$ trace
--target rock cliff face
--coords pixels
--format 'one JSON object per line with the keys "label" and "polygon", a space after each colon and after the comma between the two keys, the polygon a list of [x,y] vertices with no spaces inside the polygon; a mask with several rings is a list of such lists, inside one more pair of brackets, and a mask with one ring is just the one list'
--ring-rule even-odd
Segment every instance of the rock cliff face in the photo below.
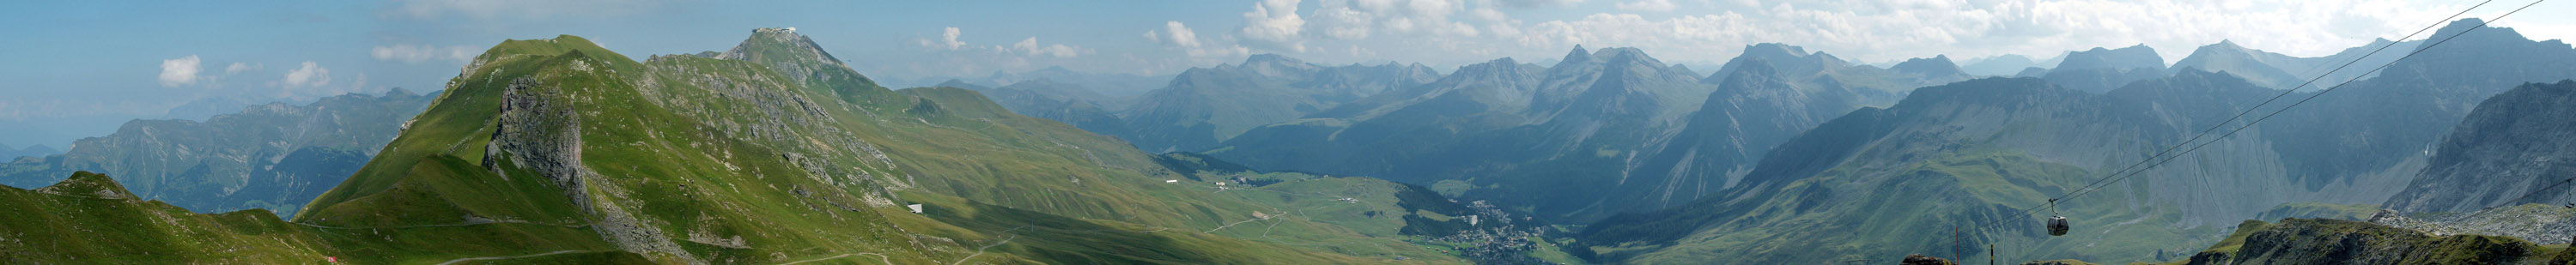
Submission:
{"label": "rock cliff face", "polygon": [[2421,176],[2385,204],[2388,208],[2410,212],[2469,212],[2497,206],[2532,203],[2565,204],[2576,198],[2576,183],[2568,183],[2571,178],[2576,178],[2576,138],[2567,137],[2576,130],[2576,114],[2576,81],[2527,84],[2497,95],[2478,104],[2438,147]]}
{"label": "rock cliff face", "polygon": [[137,196],[203,212],[224,212],[246,209],[266,209],[291,216],[300,206],[352,173],[406,125],[434,97],[397,88],[380,95],[353,94],[323,98],[306,105],[274,103],[239,109],[239,113],[218,115],[203,122],[184,120],[133,120],[113,134],[82,139],[64,154],[23,158],[0,165],[0,184],[21,187],[47,186],[77,171],[101,172],[129,185]]}
{"label": "rock cliff face", "polygon": [[2465,235],[2439,236],[2418,231],[2355,221],[2324,219],[2293,219],[2284,219],[2278,224],[2263,225],[2258,221],[2250,221],[2240,228],[2255,231],[2250,233],[2242,231],[2228,241],[2191,257],[2187,264],[2504,264],[2530,261],[2531,257],[2546,254],[2540,246],[2516,238],[2497,236]]}

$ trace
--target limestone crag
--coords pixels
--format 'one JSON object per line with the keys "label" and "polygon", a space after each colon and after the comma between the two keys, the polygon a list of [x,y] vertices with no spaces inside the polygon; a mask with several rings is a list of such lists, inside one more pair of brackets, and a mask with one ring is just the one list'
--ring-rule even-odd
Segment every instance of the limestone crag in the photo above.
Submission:
{"label": "limestone crag", "polygon": [[[670,238],[654,226],[626,211],[614,198],[622,198],[612,181],[594,181],[603,177],[584,166],[582,160],[581,115],[569,102],[573,98],[558,87],[547,86],[534,77],[522,77],[511,82],[506,89],[500,109],[495,118],[496,128],[481,164],[498,175],[508,178],[507,170],[510,166],[535,173],[548,180],[563,191],[565,196],[594,218],[593,226],[602,237],[629,252],[670,254],[693,262],[699,260],[672,242]],[[605,186],[592,186],[594,182]]]}

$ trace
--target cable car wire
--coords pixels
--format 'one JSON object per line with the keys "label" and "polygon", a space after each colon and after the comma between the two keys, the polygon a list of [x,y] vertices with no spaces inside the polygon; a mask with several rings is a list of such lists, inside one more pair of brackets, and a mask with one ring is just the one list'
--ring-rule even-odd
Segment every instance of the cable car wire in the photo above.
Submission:
{"label": "cable car wire", "polygon": [[[2321,74],[2305,83],[2287,90],[2261,103],[2242,111],[2236,115],[2205,130],[2188,140],[2179,143],[2128,167],[2114,172],[2087,184],[2084,187],[2052,199],[2048,202],[2023,208],[2016,213],[1980,223],[1970,230],[1983,234],[1990,228],[1999,223],[2025,217],[2033,211],[2041,207],[2057,205],[2066,199],[2083,196],[2107,186],[2130,178],[2206,146],[2220,141],[2290,109],[2363,78],[2392,66],[2396,63],[2412,57],[2457,37],[2487,26],[2546,0],[2538,0],[2488,20],[2483,21],[2478,26],[2417,48],[2413,51],[2336,85],[2322,89],[2318,92],[2251,121],[2216,138],[2167,157],[2163,155],[2181,146],[2190,144],[2205,136],[2210,132],[2244,116],[2282,97],[2294,92],[2299,88],[2311,84],[2379,52],[2394,46],[2397,42],[2385,45],[2332,70]],[[2444,19],[2443,22],[2448,22],[2493,1],[2487,0]],[[2440,21],[2433,25],[2412,33],[2400,39],[2410,38],[2430,29],[2443,25]],[[2535,194],[2548,188],[2533,191]],[[2032,249],[2041,244],[2032,244]],[[2156,162],[2148,165],[2149,160]],[[2525,194],[2526,199],[2531,194]],[[2568,182],[2563,180],[2560,184]]]}

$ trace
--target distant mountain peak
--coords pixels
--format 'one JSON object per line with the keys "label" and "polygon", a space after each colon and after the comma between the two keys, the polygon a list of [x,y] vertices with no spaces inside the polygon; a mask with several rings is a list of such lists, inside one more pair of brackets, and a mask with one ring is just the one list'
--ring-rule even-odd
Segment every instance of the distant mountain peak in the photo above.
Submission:
{"label": "distant mountain peak", "polygon": [[980,91],[988,89],[987,87],[970,83],[957,79],[950,79],[943,82],[930,86],[933,87],[950,87],[961,88]]}
{"label": "distant mountain peak", "polygon": [[1772,68],[1782,74],[1795,75],[1810,75],[1850,67],[1850,63],[1824,52],[1810,52],[1798,46],[1775,43],[1759,43],[1746,46],[1743,53],[1722,66],[1715,72],[1702,79],[1703,82],[1715,82],[1722,81],[1738,68],[1737,64],[1748,60],[1757,59],[1763,60]]}
{"label": "distant mountain peak", "polygon": [[1931,77],[1956,76],[1964,76],[1969,75],[1945,55],[1937,55],[1932,58],[1912,58],[1888,68],[1897,72],[1915,74]]}
{"label": "distant mountain peak", "polygon": [[1461,79],[1520,78],[1517,76],[1531,75],[1532,73],[1527,72],[1529,68],[1535,68],[1535,66],[1528,65],[1509,57],[1505,57],[1483,62],[1461,66],[1453,72],[1441,79]]}
{"label": "distant mountain peak", "polygon": [[1810,55],[1803,47],[1778,43],[1756,43],[1758,44],[1748,45],[1744,49],[1744,54],[1765,53],[1805,56]]}
{"label": "distant mountain peak", "polygon": [[1558,62],[1558,64],[1564,64],[1591,61],[1591,53],[1587,52],[1587,50],[1578,43],[1565,57]]}
{"label": "distant mountain peak", "polygon": [[1646,64],[1655,67],[1665,67],[1666,65],[1648,55],[1643,51],[1639,49],[1631,47],[1615,47],[1613,48],[1605,48],[1595,52],[1594,57],[1599,58],[1605,63],[1625,63]]}
{"label": "distant mountain peak", "polygon": [[[842,61],[834,57],[817,45],[809,38],[797,33],[791,28],[759,28],[754,30],[751,36],[731,50],[718,54],[717,58],[723,59],[750,60],[770,52],[781,52],[803,61],[812,61],[842,66]],[[759,58],[773,60],[791,58]]]}
{"label": "distant mountain peak", "polygon": [[1303,61],[1281,55],[1270,53],[1264,53],[1260,54],[1254,54],[1247,57],[1243,64],[1247,66],[1257,64],[1303,64]]}
{"label": "distant mountain peak", "polygon": [[[2470,42],[2475,43],[2506,43],[2533,42],[2512,28],[2483,26],[2486,22],[2478,18],[2464,18],[2445,25],[2429,38],[2434,40],[2451,39],[2452,43]],[[2425,45],[2418,48],[2431,48],[2431,45]],[[2550,40],[2551,43],[2558,40]]]}
{"label": "distant mountain peak", "polygon": [[798,82],[847,78],[869,86],[875,86],[876,82],[851,69],[841,60],[828,53],[809,38],[796,33],[792,28],[760,28],[754,30],[752,35],[735,47],[713,57],[719,59],[739,60],[767,66]]}
{"label": "distant mountain peak", "polygon": [[1289,78],[1311,74],[1323,68],[1323,67],[1305,62],[1301,60],[1277,54],[1264,53],[1251,55],[1242,63],[1231,67],[1218,66],[1226,70],[1246,71],[1273,78]]}
{"label": "distant mountain peak", "polygon": [[2161,70],[2165,68],[2163,59],[2151,48],[2142,44],[2115,49],[2098,47],[2083,51],[2070,52],[2065,55],[2065,60],[2052,70],[2065,70],[2103,68],[2126,69],[2143,68]]}

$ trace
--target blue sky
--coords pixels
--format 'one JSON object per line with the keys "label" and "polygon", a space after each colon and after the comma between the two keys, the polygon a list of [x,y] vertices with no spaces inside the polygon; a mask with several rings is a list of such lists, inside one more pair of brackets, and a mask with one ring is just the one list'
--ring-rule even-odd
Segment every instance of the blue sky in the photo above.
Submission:
{"label": "blue sky", "polygon": [[[500,40],[580,35],[633,57],[728,49],[758,27],[795,27],[862,72],[883,79],[966,76],[1060,66],[1080,71],[1155,74],[1236,61],[1252,53],[1277,53],[1321,63],[1422,62],[1442,69],[1506,56],[1534,60],[1556,58],[1572,47],[1639,47],[1661,59],[1709,70],[1751,43],[1780,41],[1862,62],[1883,62],[1943,54],[1963,60],[2010,53],[2046,59],[2068,50],[2148,44],[2175,61],[2197,46],[2225,39],[2253,48],[2314,57],[2380,38],[2394,38],[2478,2],[2470,0],[2298,1],[2111,0],[2053,1],[2019,0],[1776,1],[1772,0],[1306,0],[1120,1],[977,1],[401,0],[397,1],[10,1],[0,4],[0,22],[9,25],[0,44],[9,59],[0,63],[0,136],[0,144],[65,146],[74,138],[107,134],[127,119],[164,117],[172,108],[195,102],[297,101],[351,92],[376,93],[395,86],[420,91],[439,89],[468,58]],[[2576,3],[2545,3],[2497,23],[2538,39],[2576,38]],[[2492,17],[2529,0],[2504,0],[2470,13],[2474,17]]]}

